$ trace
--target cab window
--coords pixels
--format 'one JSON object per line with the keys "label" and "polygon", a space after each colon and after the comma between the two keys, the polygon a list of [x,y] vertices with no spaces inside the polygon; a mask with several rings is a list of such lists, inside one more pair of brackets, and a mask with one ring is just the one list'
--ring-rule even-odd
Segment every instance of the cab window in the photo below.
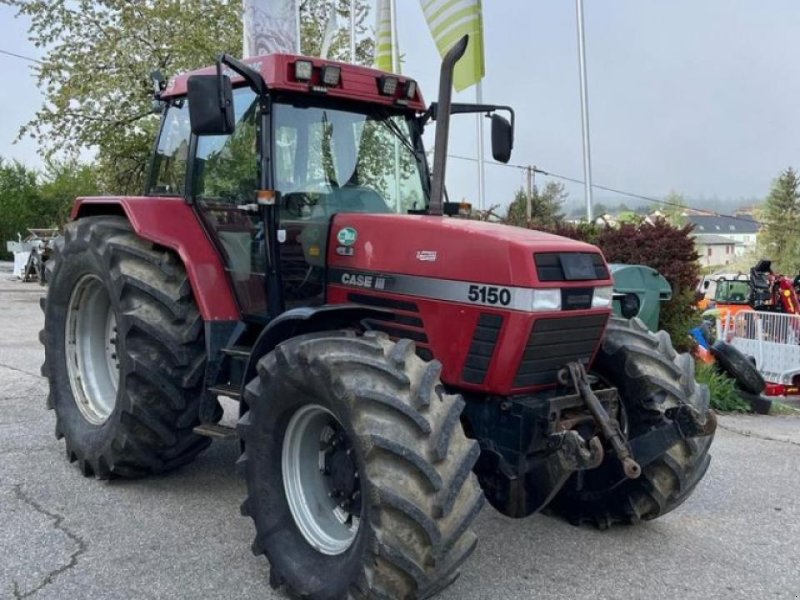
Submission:
{"label": "cab window", "polygon": [[191,132],[188,110],[188,103],[184,98],[172,103],[168,108],[164,118],[154,158],[151,180],[148,190],[149,194],[156,195],[181,196],[184,194],[190,136]]}

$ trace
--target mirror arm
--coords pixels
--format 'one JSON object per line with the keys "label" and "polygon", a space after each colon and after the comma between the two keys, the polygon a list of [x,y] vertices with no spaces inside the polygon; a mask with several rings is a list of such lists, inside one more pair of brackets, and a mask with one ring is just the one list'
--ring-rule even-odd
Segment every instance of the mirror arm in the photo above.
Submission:
{"label": "mirror arm", "polygon": [[[460,103],[452,103],[450,109],[450,114],[479,113],[487,113],[487,117],[492,112],[503,110],[509,112],[510,116],[510,123],[513,129],[514,124],[515,112],[511,106],[504,105],[482,104]],[[424,124],[429,120],[436,120],[438,111],[438,103],[434,101],[420,118]]]}
{"label": "mirror arm", "polygon": [[220,75],[222,69],[221,65],[224,64],[236,73],[241,76],[256,93],[263,97],[267,94],[268,88],[265,81],[260,73],[241,61],[227,54],[221,54],[217,61],[217,71]]}

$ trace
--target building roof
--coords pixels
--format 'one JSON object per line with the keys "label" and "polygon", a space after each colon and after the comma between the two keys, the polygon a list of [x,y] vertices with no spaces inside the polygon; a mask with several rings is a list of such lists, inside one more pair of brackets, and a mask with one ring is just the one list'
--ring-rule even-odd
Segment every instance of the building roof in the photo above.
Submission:
{"label": "building roof", "polygon": [[754,234],[759,232],[760,224],[751,216],[742,215],[738,217],[726,216],[698,215],[687,215],[688,222],[694,225],[694,232],[698,234],[715,234],[719,235],[744,234]]}
{"label": "building roof", "polygon": [[697,234],[693,236],[696,245],[735,245],[734,240],[720,235],[708,234]]}

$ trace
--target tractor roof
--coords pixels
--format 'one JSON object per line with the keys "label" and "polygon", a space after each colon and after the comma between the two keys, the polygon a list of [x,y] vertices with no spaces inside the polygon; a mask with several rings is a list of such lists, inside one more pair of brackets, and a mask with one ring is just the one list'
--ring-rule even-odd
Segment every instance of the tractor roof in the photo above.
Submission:
{"label": "tractor roof", "polygon": [[[408,108],[421,112],[426,108],[418,86],[411,99],[405,100],[402,93],[410,78],[386,73],[377,69],[313,57],[285,54],[271,54],[247,58],[242,61],[261,73],[269,89],[332,97],[339,99],[349,99],[401,108]],[[186,94],[188,77],[192,75],[206,75],[216,73],[216,68],[212,66],[182,74],[170,79],[161,97],[170,98]],[[327,65],[341,67],[341,77],[337,86],[323,86],[321,80],[321,68]],[[311,81],[299,81],[295,76],[295,63],[299,60],[313,62],[313,72]],[[390,95],[382,95],[379,90],[380,79],[387,75],[398,79],[397,93]],[[242,82],[242,77],[232,72],[228,72],[234,86]]]}

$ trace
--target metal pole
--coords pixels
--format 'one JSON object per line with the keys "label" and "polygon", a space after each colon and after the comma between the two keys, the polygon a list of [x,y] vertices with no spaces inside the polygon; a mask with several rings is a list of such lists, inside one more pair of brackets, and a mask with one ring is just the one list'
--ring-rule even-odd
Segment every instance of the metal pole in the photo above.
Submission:
{"label": "metal pole", "polygon": [[[478,174],[478,204],[479,210],[485,210],[485,181],[484,158],[484,118],[482,113],[477,113],[476,117],[477,121],[477,134],[478,142],[477,146]],[[483,103],[482,92],[482,83],[480,80],[476,85],[476,101],[479,105]]]}
{"label": "metal pole", "polygon": [[583,0],[576,0],[578,44],[581,102],[583,146],[583,161],[585,190],[586,212],[587,221],[591,223],[593,215],[591,157],[589,128],[588,97],[586,71],[584,24]]}
{"label": "metal pole", "polygon": [[296,47],[295,52],[298,54],[302,54],[301,22],[300,15],[300,7],[299,2],[295,4],[295,18],[296,40]]}
{"label": "metal pole", "polygon": [[526,221],[529,223],[532,217],[532,208],[533,186],[533,169],[530,165],[526,167],[527,183],[526,208]]}
{"label": "metal pole", "polygon": [[352,64],[356,64],[356,58],[355,51],[356,47],[355,36],[355,0],[350,0],[350,61]]}
{"label": "metal pole", "polygon": [[[399,57],[399,48],[397,36],[397,13],[395,0],[390,0],[390,21],[392,40],[392,70],[395,74],[400,72]],[[395,190],[395,206],[396,212],[400,213],[402,210],[400,195],[400,165],[399,140],[394,135],[394,160]]]}

